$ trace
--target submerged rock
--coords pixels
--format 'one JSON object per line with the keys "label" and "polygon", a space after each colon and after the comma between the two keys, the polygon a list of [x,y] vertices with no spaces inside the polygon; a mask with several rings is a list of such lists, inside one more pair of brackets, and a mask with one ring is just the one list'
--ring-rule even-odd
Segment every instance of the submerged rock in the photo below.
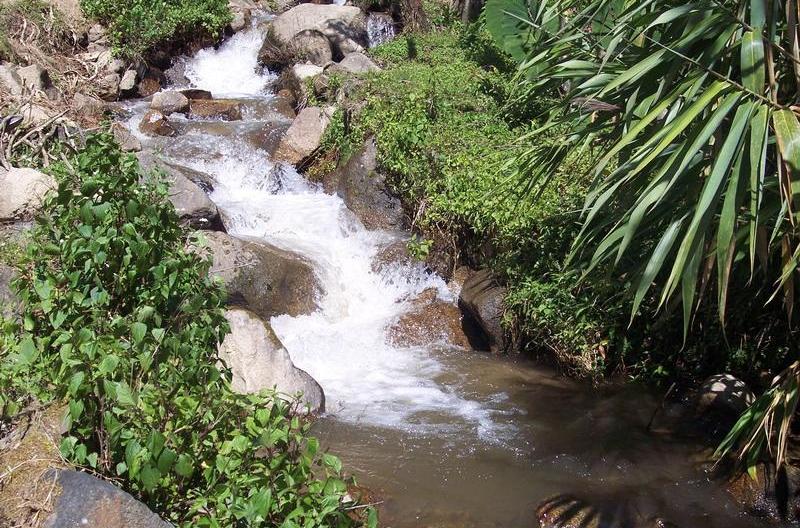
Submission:
{"label": "submerged rock", "polygon": [[220,358],[233,371],[232,387],[234,391],[242,393],[255,393],[265,390],[274,389],[283,394],[293,397],[302,394],[301,400],[312,413],[324,412],[325,400],[323,391],[318,382],[306,372],[294,365],[287,351],[270,326],[251,311],[239,308],[226,310],[225,316],[229,323],[231,330],[219,347]]}
{"label": "submerged rock", "polygon": [[189,99],[189,113],[191,117],[206,118],[216,118],[228,121],[237,121],[242,119],[242,106],[239,101],[227,99]]}
{"label": "submerged rock", "polygon": [[373,139],[368,139],[360,150],[351,156],[347,162],[325,178],[324,182],[326,190],[336,192],[350,209],[368,229],[401,229],[404,225],[405,218],[401,202],[389,191],[385,178],[377,169],[377,148]]}
{"label": "submerged rock", "polygon": [[4,190],[0,194],[0,222],[12,222],[32,219],[41,208],[43,198],[48,191],[55,189],[57,185],[55,180],[52,176],[31,168],[13,168],[9,171],[3,171],[0,167],[0,188]]}
{"label": "submerged rock", "polygon": [[481,270],[469,275],[462,286],[459,298],[459,306],[465,314],[473,319],[484,332],[488,340],[488,345],[492,352],[498,353],[506,351],[506,344],[505,333],[502,326],[502,321],[505,309],[505,301],[506,289],[499,284],[490,270]]}
{"label": "submerged rock", "polygon": [[210,254],[213,262],[209,274],[221,279],[229,296],[227,303],[247,307],[264,319],[283,314],[294,316],[309,313],[317,309],[317,299],[320,289],[310,264],[298,255],[277,248],[260,241],[237,238],[221,232],[206,232],[194,246],[200,254]]}

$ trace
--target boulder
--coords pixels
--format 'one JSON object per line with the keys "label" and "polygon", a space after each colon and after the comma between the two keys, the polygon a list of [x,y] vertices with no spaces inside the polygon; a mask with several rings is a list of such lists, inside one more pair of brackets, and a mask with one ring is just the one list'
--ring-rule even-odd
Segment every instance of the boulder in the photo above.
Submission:
{"label": "boulder", "polygon": [[377,171],[377,148],[374,140],[369,138],[360,150],[351,156],[344,165],[339,167],[323,180],[327,191],[337,193],[354,213],[368,229],[401,229],[404,224],[404,215],[401,202],[388,189],[385,177]]}
{"label": "boulder", "polygon": [[502,321],[505,309],[505,303],[506,289],[500,285],[490,270],[481,270],[469,275],[462,286],[458,304],[465,316],[471,318],[474,323],[484,331],[490,350],[496,353],[506,351],[507,347]]}
{"label": "boulder", "polygon": [[126,70],[122,75],[119,86],[120,91],[125,93],[132,92],[136,88],[137,74],[136,70]]}
{"label": "boulder", "polygon": [[320,290],[311,265],[300,256],[267,244],[262,241],[233,237],[221,232],[206,232],[194,246],[196,251],[212,258],[210,274],[222,280],[228,293],[228,304],[245,306],[266,320],[275,315],[287,314],[293,316],[309,313],[317,309],[317,300]]}
{"label": "boulder", "polygon": [[95,91],[104,101],[113,101],[117,99],[120,91],[121,76],[117,73],[110,72],[100,76],[95,83]]}
{"label": "boulder", "polygon": [[52,176],[31,168],[13,168],[9,171],[0,171],[0,189],[4,189],[0,196],[0,223],[28,220],[34,217],[41,207],[43,197],[48,191],[56,189],[57,185],[55,180]]}
{"label": "boulder", "polygon": [[0,88],[5,92],[13,96],[20,96],[23,92],[23,84],[21,79],[12,65],[8,63],[2,63],[0,66]]}
{"label": "boulder", "polygon": [[697,417],[704,423],[704,431],[712,438],[720,437],[726,433],[755,399],[753,394],[744,382],[729,374],[719,374],[708,377],[703,383],[697,396],[695,409]]}
{"label": "boulder", "polygon": [[51,84],[50,78],[47,70],[36,64],[31,64],[31,65],[17,69],[16,73],[19,77],[23,85],[28,89],[34,91],[45,91]]}
{"label": "boulder", "polygon": [[332,60],[333,55],[330,43],[327,37],[321,31],[310,29],[301,31],[292,37],[288,44],[288,48],[296,61],[308,62],[318,66],[324,66]]}
{"label": "boulder", "polygon": [[257,393],[264,390],[275,390],[290,397],[301,395],[300,400],[313,413],[324,412],[325,400],[322,388],[308,373],[298,368],[293,364],[289,354],[270,326],[254,313],[246,309],[234,308],[226,311],[225,316],[230,325],[231,331],[219,346],[219,357],[232,371],[232,389],[240,393]]}
{"label": "boulder", "polygon": [[314,64],[297,64],[283,71],[277,83],[276,87],[280,93],[284,93],[288,92],[294,101],[305,102],[309,99],[310,95],[309,88],[309,80],[312,80],[323,73],[323,68]]}
{"label": "boulder", "polygon": [[326,73],[335,73],[340,72],[346,74],[353,74],[357,75],[375,71],[380,71],[380,69],[371,59],[361,52],[353,52],[348,54],[338,63],[331,64],[326,70]]}
{"label": "boulder", "polygon": [[103,114],[105,107],[105,103],[100,99],[78,92],[76,92],[73,97],[72,108],[76,114],[85,117],[98,117]]}
{"label": "boulder", "polygon": [[294,36],[304,31],[312,30],[321,32],[329,41],[334,59],[338,59],[353,51],[363,51],[367,44],[366,16],[360,8],[352,6],[325,5],[306,3],[295,6],[281,14],[272,21],[259,57],[260,62],[269,67],[269,63],[276,54],[281,52],[290,53],[289,44]]}
{"label": "boulder", "polygon": [[162,89],[162,82],[157,78],[148,76],[140,80],[136,87],[137,92],[139,97],[145,98],[153,95],[158,92]]}
{"label": "boulder", "polygon": [[320,145],[326,129],[330,121],[332,112],[318,107],[305,107],[298,115],[282,139],[275,154],[275,160],[284,161],[291,164],[297,164],[307,159]]}
{"label": "boulder", "polygon": [[189,107],[189,99],[183,94],[177,91],[163,91],[155,94],[152,98],[150,108],[154,110],[158,111],[167,116],[171,115],[173,113],[184,113],[188,111]]}
{"label": "boulder", "polygon": [[148,154],[140,153],[138,158],[145,177],[150,177],[154,169],[159,169],[163,174],[164,179],[169,186],[169,198],[176,210],[183,224],[194,229],[209,229],[213,230],[222,229],[222,224],[217,207],[210,199],[202,188],[180,171]]}
{"label": "boulder", "polygon": [[112,134],[122,150],[126,152],[136,152],[141,151],[142,147],[141,143],[138,138],[134,136],[126,126],[118,122],[114,122],[111,127]]}
{"label": "boulder", "polygon": [[213,99],[212,93],[209,91],[201,89],[184,89],[179,92],[188,99],[207,100]]}
{"label": "boulder", "polygon": [[227,99],[189,99],[189,113],[191,117],[206,118],[216,118],[227,121],[242,120],[242,104],[238,101]]}
{"label": "boulder", "polygon": [[144,133],[153,136],[157,135],[170,137],[175,135],[176,131],[164,114],[156,110],[148,110],[144,115],[139,125],[139,130]]}
{"label": "boulder", "polygon": [[54,480],[60,492],[54,503],[52,513],[43,525],[43,528],[70,528],[84,526],[111,528],[170,528],[172,525],[162,520],[145,505],[127,493],[108,482],[83,472],[62,469],[50,471],[46,478]]}
{"label": "boulder", "polygon": [[469,335],[472,330],[464,327],[461,312],[457,306],[439,298],[437,290],[433,288],[429,288],[413,301],[411,309],[400,317],[390,328],[389,335],[393,344],[397,346],[425,346],[437,341],[443,341],[451,345],[467,349],[471,349],[473,345]]}

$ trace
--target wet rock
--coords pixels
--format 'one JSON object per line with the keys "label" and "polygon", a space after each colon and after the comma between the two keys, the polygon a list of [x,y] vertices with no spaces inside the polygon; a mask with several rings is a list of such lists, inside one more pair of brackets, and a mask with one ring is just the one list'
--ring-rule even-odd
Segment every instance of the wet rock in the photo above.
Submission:
{"label": "wet rock", "polygon": [[459,296],[459,306],[464,314],[472,319],[483,331],[487,339],[489,348],[496,353],[507,351],[505,333],[501,324],[505,309],[505,301],[506,289],[500,285],[490,270],[482,270],[471,274],[465,281]]}
{"label": "wet rock", "polygon": [[164,179],[169,186],[169,198],[181,220],[182,224],[195,229],[208,229],[212,230],[223,229],[218,209],[199,185],[189,179],[180,171],[148,154],[140,153],[138,158],[145,177],[151,177],[153,169],[159,169],[163,174]]}
{"label": "wet rock", "polygon": [[43,198],[48,191],[56,189],[57,185],[55,179],[51,176],[31,168],[13,168],[9,171],[0,170],[0,187],[3,191],[0,195],[0,222],[13,222],[23,220],[28,220],[34,217],[41,207]]}
{"label": "wet rock", "polygon": [[263,150],[271,156],[274,155],[284,135],[288,129],[288,125],[283,125],[271,123],[247,132],[246,136],[249,142],[255,147]]}
{"label": "wet rock", "polygon": [[44,524],[44,528],[71,528],[81,526],[93,526],[107,528],[169,528],[171,525],[162,520],[145,505],[112,484],[83,472],[62,469],[49,472],[48,478],[55,479],[56,485],[61,491],[53,506],[53,512]]}
{"label": "wet rock", "polygon": [[307,3],[298,5],[279,15],[271,23],[267,38],[259,55],[260,62],[268,66],[282,52],[289,54],[289,43],[294,36],[301,32],[310,30],[319,31],[328,39],[335,59],[340,58],[351,52],[364,50],[367,44],[366,17],[359,7],[331,5],[319,5]]}
{"label": "wet rock", "polygon": [[212,93],[209,91],[201,89],[184,89],[179,92],[188,99],[204,100],[213,99]]}
{"label": "wet rock", "polygon": [[399,240],[390,244],[379,250],[373,260],[372,269],[374,272],[379,273],[394,265],[407,266],[412,265],[415,261],[414,257],[409,253],[407,240]]}
{"label": "wet rock", "polygon": [[327,190],[336,192],[353,212],[368,229],[401,229],[404,224],[404,215],[401,203],[389,190],[384,176],[377,171],[377,148],[373,139],[368,139],[360,150],[351,156],[347,162],[325,178],[324,183]]}
{"label": "wet rock", "polygon": [[31,64],[31,65],[17,69],[16,73],[19,77],[23,85],[30,90],[35,91],[43,91],[50,87],[51,83],[48,71],[36,64]]}
{"label": "wet rock", "polygon": [[326,69],[326,73],[337,73],[339,72],[347,74],[362,74],[375,71],[380,71],[380,69],[371,59],[361,52],[355,52],[347,54],[339,63],[333,64]]}
{"label": "wet rock", "polygon": [[175,129],[168,120],[167,117],[160,112],[155,110],[148,110],[144,115],[139,125],[139,130],[147,135],[173,136],[177,133]]}
{"label": "wet rock", "polygon": [[188,111],[189,107],[189,99],[182,93],[175,91],[163,91],[155,94],[152,99],[150,107],[152,109],[158,111],[167,116],[171,115],[173,113],[184,113]]}
{"label": "wet rock", "polygon": [[128,128],[120,123],[116,122],[111,127],[112,134],[122,150],[126,152],[136,152],[141,151],[142,147],[141,142],[132,134]]}
{"label": "wet rock", "polygon": [[22,81],[13,66],[7,63],[2,63],[0,66],[0,87],[3,91],[17,97],[23,93],[23,86]]}
{"label": "wet rock", "polygon": [[242,106],[240,102],[234,100],[224,99],[189,99],[189,113],[191,117],[206,118],[216,118],[228,121],[242,120]]}
{"label": "wet rock", "polygon": [[729,374],[718,374],[710,377],[704,381],[698,394],[695,410],[698,417],[710,427],[704,430],[712,437],[717,437],[726,433],[754,400],[754,396],[745,383],[737,378]]}
{"label": "wet rock", "polygon": [[283,137],[275,154],[275,159],[295,165],[308,158],[320,145],[325,131],[330,121],[332,112],[318,107],[305,107],[298,115]]}
{"label": "wet rock", "polygon": [[221,279],[229,295],[228,304],[247,307],[265,320],[276,315],[287,314],[294,316],[309,313],[317,309],[316,300],[320,290],[311,265],[300,256],[256,240],[238,238],[219,232],[204,232],[199,242],[193,245],[200,254],[210,255],[213,261],[210,274]]}
{"label": "wet rock", "polygon": [[319,383],[306,372],[296,367],[292,362],[289,354],[270,326],[251,311],[239,308],[226,310],[225,316],[230,325],[231,331],[219,347],[220,358],[232,371],[232,389],[240,393],[255,393],[265,390],[275,389],[280,393],[293,397],[301,394],[301,402],[309,407],[310,412],[317,413],[324,412],[325,400],[323,391]]}
{"label": "wet rock", "polygon": [[323,66],[332,60],[333,56],[329,40],[323,33],[317,30],[304,30],[293,36],[289,42],[288,46],[295,60],[307,62],[319,66]]}
{"label": "wet rock", "polygon": [[737,473],[726,482],[725,489],[747,514],[764,517],[777,521],[793,521],[800,520],[800,469],[787,465],[780,471],[776,471],[775,465],[759,462],[756,466],[756,476],[755,480],[746,473]]}
{"label": "wet rock", "polygon": [[452,345],[467,349],[472,348],[472,341],[469,336],[470,330],[464,327],[461,312],[457,306],[438,297],[437,289],[430,288],[421,293],[412,303],[412,308],[390,327],[389,334],[392,343],[398,346],[425,346],[437,341],[444,341]]}

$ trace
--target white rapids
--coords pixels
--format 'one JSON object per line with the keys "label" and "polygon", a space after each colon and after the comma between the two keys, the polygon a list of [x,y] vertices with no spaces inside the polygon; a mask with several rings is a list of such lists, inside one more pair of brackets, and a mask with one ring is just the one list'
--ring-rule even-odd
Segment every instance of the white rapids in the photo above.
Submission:
{"label": "white rapids", "polygon": [[[388,342],[388,327],[408,310],[411,301],[426,288],[436,288],[443,299],[454,302],[453,295],[440,277],[425,272],[420,266],[394,266],[380,274],[372,270],[372,261],[378,251],[399,236],[394,233],[367,230],[337,195],[330,195],[298,174],[292,166],[274,163],[265,152],[234,134],[218,137],[199,128],[189,128],[186,134],[170,141],[191,144],[190,152],[207,154],[182,158],[172,155],[174,162],[211,174],[216,182],[211,198],[222,212],[229,234],[257,237],[279,247],[299,253],[311,261],[323,290],[316,313],[295,317],[285,315],[272,318],[271,325],[288,350],[295,364],[310,373],[325,390],[328,415],[339,420],[424,433],[442,433],[457,422],[459,430],[470,429],[481,438],[492,439],[506,426],[499,419],[503,413],[434,380],[445,367],[428,348],[398,348]],[[256,57],[263,35],[257,27],[238,33],[218,49],[205,49],[186,61],[187,76],[193,87],[209,90],[216,96],[238,97],[248,101],[271,98],[269,84],[276,76],[258,70]],[[498,392],[492,400],[503,400],[505,395]]]}

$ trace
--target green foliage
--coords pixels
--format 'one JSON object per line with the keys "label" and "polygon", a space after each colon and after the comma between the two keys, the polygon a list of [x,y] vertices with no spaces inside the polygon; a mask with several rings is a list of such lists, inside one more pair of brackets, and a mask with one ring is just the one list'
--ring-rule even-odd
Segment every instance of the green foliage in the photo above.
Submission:
{"label": "green foliage", "polygon": [[432,240],[420,237],[415,233],[407,243],[407,249],[410,255],[415,259],[421,261],[425,261],[429,255],[433,244]]}
{"label": "green foliage", "polygon": [[229,329],[223,314],[223,290],[207,276],[209,263],[185,249],[187,241],[164,185],[142,182],[136,158],[122,153],[109,135],[90,136],[86,148],[68,162],[54,167],[59,189],[48,196],[22,262],[16,286],[25,307],[19,324],[5,322],[0,361],[0,403],[7,414],[16,411],[14,403],[30,398],[66,404],[68,433],[61,443],[62,454],[73,462],[116,479],[168,520],[180,526],[348,526],[354,524],[344,513],[342,501],[347,486],[340,476],[341,464],[334,456],[319,453],[319,442],[307,436],[309,423],[298,415],[297,404],[271,393],[243,396],[231,392],[229,371],[218,363],[217,346]]}
{"label": "green foliage", "polygon": [[136,58],[157,46],[167,42],[199,37],[205,34],[212,37],[218,36],[231,19],[231,15],[227,0],[131,0],[124,2],[112,0],[81,0],[81,6],[87,15],[104,23],[108,28],[115,52],[129,58]]}

